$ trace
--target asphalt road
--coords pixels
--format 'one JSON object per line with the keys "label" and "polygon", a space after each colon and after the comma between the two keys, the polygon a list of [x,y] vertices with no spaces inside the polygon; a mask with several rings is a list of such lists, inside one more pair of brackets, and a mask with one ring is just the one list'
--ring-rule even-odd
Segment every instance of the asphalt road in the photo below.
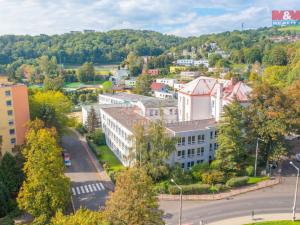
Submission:
{"label": "asphalt road", "polygon": [[[251,216],[252,210],[256,214],[283,213],[292,213],[296,177],[296,172],[294,168],[289,165],[289,159],[287,159],[278,167],[282,168],[273,172],[282,174],[282,183],[272,187],[259,190],[240,195],[229,199],[212,201],[184,201],[183,204],[182,220],[183,224],[199,225],[201,220],[206,222],[205,224],[230,218],[245,216]],[[160,206],[165,212],[165,219],[168,225],[178,224],[180,201],[161,201]],[[292,159],[297,166],[300,167],[300,162],[296,162],[294,155],[300,152],[300,141],[298,140],[293,142],[294,148],[292,155]],[[297,213],[300,213],[300,192],[297,199]]]}
{"label": "asphalt road", "polygon": [[71,184],[72,200],[75,211],[81,207],[87,208],[91,210],[98,210],[103,207],[107,198],[110,187],[109,181],[107,181],[105,173],[97,170],[97,166],[102,170],[93,160],[90,153],[88,151],[84,146],[86,144],[79,140],[75,133],[70,132],[62,138],[62,144],[63,148],[67,150],[70,154],[72,165],[66,169],[66,174],[71,180]]}

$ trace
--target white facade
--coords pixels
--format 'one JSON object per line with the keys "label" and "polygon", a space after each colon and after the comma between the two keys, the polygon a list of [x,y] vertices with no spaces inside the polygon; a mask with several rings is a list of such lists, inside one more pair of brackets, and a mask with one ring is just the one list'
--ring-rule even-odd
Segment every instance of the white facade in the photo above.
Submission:
{"label": "white facade", "polygon": [[177,81],[176,79],[168,78],[158,78],[157,80],[156,78],[156,83],[159,83],[167,85],[173,88],[174,86],[177,82]]}
{"label": "white facade", "polygon": [[182,83],[178,83],[174,84],[174,89],[178,91],[179,90],[185,87],[186,84]]}
{"label": "white facade", "polygon": [[209,67],[209,63],[208,60],[204,59],[199,59],[201,60],[195,60],[194,62],[194,66],[198,66],[202,65],[207,68]]}
{"label": "white facade", "polygon": [[184,66],[190,66],[194,65],[194,60],[192,59],[178,59],[176,62],[177,65]]}
{"label": "white facade", "polygon": [[156,91],[154,91],[154,95],[156,98],[167,99],[172,99],[174,98],[174,94],[166,92]]}
{"label": "white facade", "polygon": [[180,74],[181,78],[188,79],[194,79],[200,76],[200,73],[197,71],[181,71]]}

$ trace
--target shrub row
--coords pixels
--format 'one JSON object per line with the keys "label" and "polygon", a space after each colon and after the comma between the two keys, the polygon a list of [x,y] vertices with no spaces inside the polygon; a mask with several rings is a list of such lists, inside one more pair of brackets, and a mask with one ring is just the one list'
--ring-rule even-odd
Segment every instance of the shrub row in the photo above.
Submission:
{"label": "shrub row", "polygon": [[[209,193],[210,191],[210,185],[206,184],[192,184],[190,185],[181,185],[183,195],[184,194],[202,194]],[[172,194],[180,194],[180,189],[179,191],[178,187],[171,185],[173,186],[169,186],[169,193]]]}
{"label": "shrub row", "polygon": [[96,145],[93,143],[93,141],[88,138],[86,138],[87,142],[88,145],[95,155],[97,156],[98,154]]}
{"label": "shrub row", "polygon": [[231,187],[237,187],[241,186],[246,185],[249,179],[249,177],[247,176],[243,176],[245,177],[238,177],[229,179],[226,183],[226,186]]}

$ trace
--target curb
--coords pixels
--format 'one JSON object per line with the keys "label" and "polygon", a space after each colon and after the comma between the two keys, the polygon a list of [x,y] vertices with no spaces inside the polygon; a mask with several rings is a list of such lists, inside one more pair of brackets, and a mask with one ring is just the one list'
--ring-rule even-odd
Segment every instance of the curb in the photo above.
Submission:
{"label": "curb", "polygon": [[[227,199],[234,196],[265,188],[270,187],[271,187],[280,183],[282,178],[278,177],[276,179],[270,180],[260,182],[252,186],[245,187],[238,189],[234,189],[228,192],[215,194],[192,195],[182,195],[182,199],[186,201],[194,201],[198,200],[209,201]],[[161,194],[157,196],[159,200],[174,201],[176,201],[180,200],[180,195]]]}

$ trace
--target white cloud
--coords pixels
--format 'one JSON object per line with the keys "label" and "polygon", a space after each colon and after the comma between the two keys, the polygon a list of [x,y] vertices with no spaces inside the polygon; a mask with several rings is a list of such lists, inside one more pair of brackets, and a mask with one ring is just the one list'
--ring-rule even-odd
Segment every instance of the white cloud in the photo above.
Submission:
{"label": "white cloud", "polygon": [[[275,2],[272,0],[253,0],[249,1],[237,0],[151,0],[48,0],[0,0],[0,34],[36,34],[45,33],[49,34],[62,33],[72,30],[95,29],[101,31],[124,28],[143,29],[152,29],[166,33],[170,33],[185,36],[216,32],[221,32],[227,30],[239,29],[243,21],[247,27],[270,26],[270,15],[271,9],[284,9],[288,8],[295,9],[299,4],[299,0],[279,0]],[[221,13],[217,15],[201,15],[197,9],[209,9],[207,10],[221,9]]]}

